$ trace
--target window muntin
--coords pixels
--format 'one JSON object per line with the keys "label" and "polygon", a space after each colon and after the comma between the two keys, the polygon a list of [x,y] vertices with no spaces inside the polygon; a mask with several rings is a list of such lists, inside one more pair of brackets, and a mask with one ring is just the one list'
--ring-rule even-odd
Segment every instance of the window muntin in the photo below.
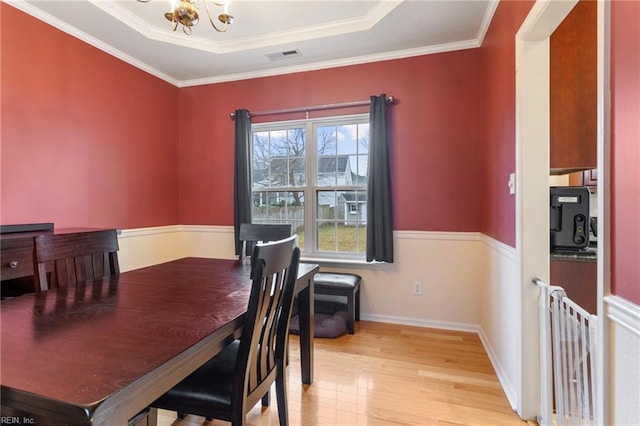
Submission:
{"label": "window muntin", "polygon": [[366,191],[348,191],[318,190],[316,204],[317,211],[316,218],[316,235],[318,243],[316,248],[318,252],[339,252],[364,253],[366,245]]}
{"label": "window muntin", "polygon": [[253,199],[252,208],[252,217],[254,223],[271,223],[275,224],[284,223],[290,223],[292,226],[292,232],[299,235],[298,244],[301,249],[304,249],[304,232],[305,202],[305,193],[302,191],[258,191],[254,190],[252,194]]}
{"label": "window muntin", "polygon": [[293,231],[299,236],[299,245],[306,256],[363,258],[366,250],[366,196],[369,130],[368,114],[311,120],[257,124],[253,124],[252,162],[253,204],[252,215],[254,223],[291,223]]}
{"label": "window muntin", "polygon": [[261,187],[284,187],[301,186],[306,184],[306,162],[305,158],[306,142],[306,128],[298,126],[286,129],[278,129],[253,132],[252,150],[252,172],[254,188]]}

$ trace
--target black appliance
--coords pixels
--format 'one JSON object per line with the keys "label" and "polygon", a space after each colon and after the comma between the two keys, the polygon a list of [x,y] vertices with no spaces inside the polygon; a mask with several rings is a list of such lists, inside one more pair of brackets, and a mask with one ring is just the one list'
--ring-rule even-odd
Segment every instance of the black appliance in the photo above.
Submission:
{"label": "black appliance", "polygon": [[597,227],[598,229],[598,218],[596,217],[591,217],[590,219],[589,247],[597,247],[598,232]]}
{"label": "black appliance", "polygon": [[588,247],[589,243],[590,213],[589,203],[590,199],[590,193],[588,187],[550,187],[550,237],[551,251],[579,250]]}

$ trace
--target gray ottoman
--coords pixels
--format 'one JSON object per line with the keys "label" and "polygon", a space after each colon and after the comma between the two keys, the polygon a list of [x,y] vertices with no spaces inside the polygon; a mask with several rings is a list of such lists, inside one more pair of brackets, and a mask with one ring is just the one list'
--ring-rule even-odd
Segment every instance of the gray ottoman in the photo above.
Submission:
{"label": "gray ottoman", "polygon": [[315,294],[344,296],[347,300],[347,330],[349,334],[354,334],[354,321],[360,321],[360,288],[361,278],[359,275],[347,273],[320,272],[315,275],[314,282],[314,288]]}

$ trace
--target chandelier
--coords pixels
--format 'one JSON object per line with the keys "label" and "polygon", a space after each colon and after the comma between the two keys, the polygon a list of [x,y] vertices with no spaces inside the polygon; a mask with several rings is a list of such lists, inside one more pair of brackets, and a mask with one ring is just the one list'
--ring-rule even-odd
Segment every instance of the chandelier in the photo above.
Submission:
{"label": "chandelier", "polygon": [[[164,14],[165,18],[171,22],[171,29],[175,32],[180,24],[184,33],[188,35],[192,34],[192,27],[199,23],[199,9],[195,0],[170,0],[171,6],[171,10]],[[217,20],[224,25],[220,27],[217,26],[212,16],[207,0],[200,0],[206,11],[209,21],[215,30],[219,32],[226,32],[228,28],[229,24],[233,23],[234,17],[228,13],[228,0],[213,0],[214,5],[223,8],[223,11],[217,16]],[[139,2],[146,3],[151,0],[138,0]]]}

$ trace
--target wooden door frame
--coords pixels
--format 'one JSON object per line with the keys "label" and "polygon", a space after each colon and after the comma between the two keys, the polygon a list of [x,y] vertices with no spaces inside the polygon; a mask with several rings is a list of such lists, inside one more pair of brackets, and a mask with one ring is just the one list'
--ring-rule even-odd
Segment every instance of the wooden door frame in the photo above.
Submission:
{"label": "wooden door frame", "polygon": [[[516,36],[516,257],[518,282],[521,289],[520,310],[519,370],[520,374],[517,392],[517,412],[524,419],[539,417],[542,412],[539,372],[539,323],[537,307],[539,289],[530,283],[534,277],[549,283],[549,224],[548,201],[549,141],[549,37],[578,1],[537,0]],[[609,196],[610,156],[610,46],[610,2],[598,0],[597,37],[597,99],[598,235],[602,235],[598,243],[597,334],[596,424],[604,424],[609,417],[608,374],[610,344],[604,299],[610,288]]]}
{"label": "wooden door frame", "polygon": [[520,288],[520,329],[518,345],[519,355],[519,373],[517,411],[522,419],[541,418],[540,378],[538,298],[541,290],[531,282],[535,277],[549,283],[549,198],[550,140],[549,71],[550,54],[549,37],[576,4],[577,0],[565,1],[537,0],[516,35],[516,259],[517,277]]}

